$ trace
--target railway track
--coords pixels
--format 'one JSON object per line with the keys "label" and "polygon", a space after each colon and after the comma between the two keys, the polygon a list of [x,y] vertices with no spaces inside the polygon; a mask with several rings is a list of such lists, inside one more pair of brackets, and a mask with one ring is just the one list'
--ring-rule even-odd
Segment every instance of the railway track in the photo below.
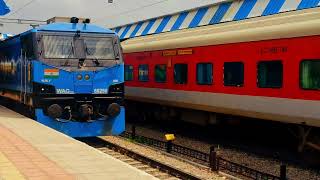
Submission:
{"label": "railway track", "polygon": [[107,141],[100,138],[88,138],[79,140],[107,154],[128,164],[149,174],[159,179],[164,180],[176,180],[180,179],[193,180],[199,180],[200,178],[191,174],[182,171],[172,166],[163,163],[153,159],[147,157],[125,148]]}

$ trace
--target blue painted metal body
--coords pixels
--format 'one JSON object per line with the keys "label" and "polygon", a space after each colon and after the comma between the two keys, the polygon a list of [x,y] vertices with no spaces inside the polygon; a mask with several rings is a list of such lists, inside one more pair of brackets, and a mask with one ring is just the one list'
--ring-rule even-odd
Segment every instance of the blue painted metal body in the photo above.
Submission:
{"label": "blue painted metal body", "polygon": [[[121,63],[95,71],[66,71],[61,68],[49,65],[38,59],[32,59],[24,60],[22,53],[21,36],[27,35],[31,33],[51,32],[55,33],[64,32],[73,32],[80,31],[83,33],[106,34],[116,36],[113,31],[89,24],[56,23],[43,26],[31,30],[16,36],[10,38],[0,43],[0,94],[10,94],[10,98],[26,104],[22,98],[24,94],[34,94],[33,83],[39,83],[52,86],[55,88],[57,95],[75,95],[79,94],[100,95],[108,95],[108,88],[113,85],[124,83],[124,67],[123,60]],[[43,109],[35,109],[36,120],[41,123],[70,136],[75,137],[100,136],[109,135],[117,135],[123,132],[125,127],[125,109],[121,106],[121,111],[119,115],[114,118],[102,119],[94,119],[89,122],[69,121],[62,119],[58,121],[45,115]],[[45,69],[53,69],[58,70],[58,77],[54,78],[49,78],[45,76]],[[91,76],[89,80],[78,80],[76,76],[80,74],[83,76],[87,75]]]}
{"label": "blue painted metal body", "polygon": [[[101,94],[102,92],[107,94],[108,89],[111,85],[125,82],[124,81],[124,66],[123,64],[103,69],[103,70],[91,72],[92,71],[71,72],[60,69],[58,78],[45,78],[44,73],[45,69],[53,69],[57,68],[43,63],[39,61],[33,61],[33,66],[32,64],[34,70],[32,75],[33,77],[33,81],[36,82],[49,85],[53,85],[56,89],[61,91],[57,91],[57,94]],[[90,75],[90,80],[83,80],[85,79],[78,80],[76,76],[80,74],[83,78],[86,75]],[[100,92],[95,91],[93,90],[100,89]]]}
{"label": "blue painted metal body", "polygon": [[117,117],[106,120],[103,119],[97,120],[90,122],[77,122],[61,120],[60,121],[54,120],[44,114],[42,109],[36,109],[36,115],[39,119],[37,121],[60,132],[62,132],[67,135],[73,137],[90,137],[108,135],[118,135],[122,133],[125,129],[125,110],[123,106],[120,113]]}

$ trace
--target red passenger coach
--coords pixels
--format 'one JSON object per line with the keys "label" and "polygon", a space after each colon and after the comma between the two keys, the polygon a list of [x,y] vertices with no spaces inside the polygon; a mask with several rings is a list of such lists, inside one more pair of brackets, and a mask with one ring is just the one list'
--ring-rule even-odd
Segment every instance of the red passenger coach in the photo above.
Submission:
{"label": "red passenger coach", "polygon": [[[125,61],[126,93],[127,99],[157,104],[167,107],[169,115],[172,111],[179,112],[183,120],[191,121],[196,115],[197,123],[214,123],[214,113],[221,113],[289,123],[320,127],[320,13],[318,8],[279,14],[271,16],[254,18],[246,20],[207,26],[130,39],[122,43],[125,54]],[[161,109],[154,109],[155,112]]]}

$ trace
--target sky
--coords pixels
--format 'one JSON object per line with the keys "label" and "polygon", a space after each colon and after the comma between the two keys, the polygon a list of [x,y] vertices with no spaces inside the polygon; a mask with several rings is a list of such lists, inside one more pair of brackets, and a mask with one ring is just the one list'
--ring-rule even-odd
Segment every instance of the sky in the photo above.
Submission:
{"label": "sky", "polygon": [[[105,27],[110,28],[142,20],[182,11],[185,10],[226,0],[113,0],[112,4],[108,3],[108,0],[5,0],[12,11],[3,18],[18,18],[25,19],[46,20],[55,16],[79,17],[90,18],[93,23]],[[5,33],[17,34],[25,31],[31,28],[29,25],[5,24],[0,27],[0,32]]]}

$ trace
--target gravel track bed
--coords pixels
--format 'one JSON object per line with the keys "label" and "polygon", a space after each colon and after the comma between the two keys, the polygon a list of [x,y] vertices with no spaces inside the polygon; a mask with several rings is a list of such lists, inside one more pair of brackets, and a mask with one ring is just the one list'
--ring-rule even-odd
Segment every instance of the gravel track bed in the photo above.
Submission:
{"label": "gravel track bed", "polygon": [[[221,146],[218,150],[218,154],[224,158],[229,160],[249,167],[257,170],[279,176],[280,172],[280,167],[281,163],[279,161],[272,159],[268,159],[251,154],[241,151],[233,149],[226,148]],[[316,171],[305,169],[300,168],[290,164],[287,167],[287,177],[291,180],[315,180],[320,179],[320,170]],[[175,133],[176,139],[173,143],[180,145],[204,152],[209,154],[210,146],[213,144],[204,143],[206,142],[201,142],[195,139],[184,137]],[[143,127],[136,127],[136,134],[160,140],[164,140],[164,136],[165,132],[157,131],[159,130],[154,130]],[[127,125],[127,131],[131,132],[131,125]]]}
{"label": "gravel track bed", "polygon": [[117,137],[103,137],[103,139],[121,146],[125,148],[129,149],[135,152],[153,159],[155,159],[163,163],[173,166],[186,172],[188,172],[196,175],[202,179],[215,180],[222,179],[226,179],[226,178],[222,176],[212,172],[207,168],[203,168],[184,162],[172,157],[167,156],[164,154],[154,149],[142,146],[136,144]]}

